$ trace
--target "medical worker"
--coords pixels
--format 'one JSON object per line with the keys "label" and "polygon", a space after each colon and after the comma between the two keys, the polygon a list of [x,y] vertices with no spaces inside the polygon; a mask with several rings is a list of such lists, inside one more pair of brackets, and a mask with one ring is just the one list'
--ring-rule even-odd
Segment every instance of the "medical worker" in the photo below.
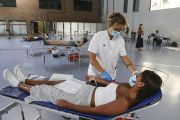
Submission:
{"label": "medical worker", "polygon": [[107,81],[110,81],[115,80],[117,67],[118,56],[120,55],[121,58],[126,67],[130,70],[130,72],[134,75],[138,73],[131,62],[126,53],[124,39],[120,36],[120,32],[124,26],[128,25],[127,24],[126,17],[125,19],[124,15],[118,12],[119,13],[113,13],[107,18],[106,22],[107,26],[107,30],[98,32],[93,37],[89,46],[88,51],[90,52],[89,57],[90,55],[90,62],[88,70],[88,75],[92,75],[96,77],[102,78]]}

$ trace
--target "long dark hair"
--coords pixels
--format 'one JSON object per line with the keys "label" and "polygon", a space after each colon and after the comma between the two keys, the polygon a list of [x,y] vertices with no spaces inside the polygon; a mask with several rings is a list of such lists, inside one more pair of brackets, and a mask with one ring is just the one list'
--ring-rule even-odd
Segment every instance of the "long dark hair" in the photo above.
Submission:
{"label": "long dark hair", "polygon": [[142,72],[142,77],[141,82],[144,82],[145,84],[146,85],[141,88],[140,89],[138,92],[138,93],[134,102],[129,108],[131,108],[139,104],[139,102],[143,101],[142,100],[146,99],[156,93],[160,88],[162,84],[162,80],[155,72],[147,70],[146,70]]}
{"label": "long dark hair", "polygon": [[84,43],[87,42],[87,38],[86,37],[82,37],[84,38]]}

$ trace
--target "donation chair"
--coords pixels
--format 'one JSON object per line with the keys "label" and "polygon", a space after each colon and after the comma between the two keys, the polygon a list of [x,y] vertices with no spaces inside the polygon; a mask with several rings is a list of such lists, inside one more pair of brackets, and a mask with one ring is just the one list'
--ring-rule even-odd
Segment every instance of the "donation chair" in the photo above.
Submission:
{"label": "donation chair", "polygon": [[[19,105],[25,105],[37,108],[39,112],[39,115],[36,120],[42,120],[41,115],[41,110],[43,110],[58,114],[64,116],[64,118],[69,118],[67,119],[73,118],[77,120],[95,120],[93,119],[102,120],[127,120],[126,118],[128,118],[128,120],[136,120],[134,119],[138,118],[136,114],[137,111],[144,110],[148,108],[150,108],[157,105],[160,101],[162,98],[162,93],[160,89],[157,93],[156,93],[150,97],[142,101],[136,106],[128,110],[121,114],[109,116],[103,115],[93,115],[81,113],[73,110],[67,109],[63,109],[49,102],[46,102],[36,101],[29,104],[25,103],[24,100],[25,97],[29,96],[29,93],[27,93],[18,88],[14,88],[10,86],[9,86],[2,88],[0,91],[0,97],[14,101],[14,103],[13,103],[8,106],[4,108],[0,111],[0,120],[2,120],[1,116],[6,113],[13,108]],[[25,120],[24,113],[21,106],[21,108],[22,112],[21,112],[23,120]],[[57,75],[62,76],[62,74],[53,74],[50,80],[52,80],[53,76]],[[49,80],[49,78],[44,78],[44,80]],[[97,84],[91,83],[87,83],[90,84],[95,85]],[[57,78],[60,79],[62,78]],[[55,80],[54,78],[53,80]],[[71,76],[72,78],[72,75]]]}

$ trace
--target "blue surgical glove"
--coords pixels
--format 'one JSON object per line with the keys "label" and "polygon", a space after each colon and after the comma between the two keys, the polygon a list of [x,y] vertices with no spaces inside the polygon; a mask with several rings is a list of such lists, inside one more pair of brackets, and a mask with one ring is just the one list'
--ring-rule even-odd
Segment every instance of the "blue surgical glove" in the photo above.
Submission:
{"label": "blue surgical glove", "polygon": [[102,75],[104,80],[110,82],[108,81],[112,81],[112,79],[109,74],[105,71],[100,75]]}

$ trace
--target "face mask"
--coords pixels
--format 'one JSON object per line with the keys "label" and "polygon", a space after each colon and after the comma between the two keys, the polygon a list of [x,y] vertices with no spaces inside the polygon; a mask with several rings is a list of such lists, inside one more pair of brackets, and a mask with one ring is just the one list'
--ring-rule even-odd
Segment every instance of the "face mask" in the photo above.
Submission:
{"label": "face mask", "polygon": [[136,81],[136,75],[132,75],[134,76],[130,77],[129,82],[129,84],[131,87],[135,85],[134,81]]}
{"label": "face mask", "polygon": [[143,28],[143,26],[140,27]]}
{"label": "face mask", "polygon": [[113,30],[110,34],[114,37],[118,37],[120,34],[120,32],[117,32]]}

